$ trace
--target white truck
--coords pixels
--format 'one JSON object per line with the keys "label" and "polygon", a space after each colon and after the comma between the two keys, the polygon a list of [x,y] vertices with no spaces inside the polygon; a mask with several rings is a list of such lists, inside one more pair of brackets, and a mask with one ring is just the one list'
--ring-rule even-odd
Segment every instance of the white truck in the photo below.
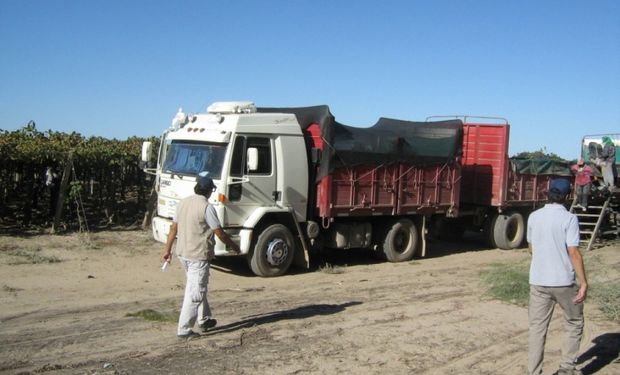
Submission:
{"label": "white truck", "polygon": [[[260,276],[276,276],[284,274],[293,262],[307,266],[309,262],[309,250],[327,248],[363,248],[375,250],[390,261],[405,261],[424,251],[424,220],[431,215],[456,216],[458,208],[460,171],[459,156],[461,152],[463,123],[459,120],[416,123],[382,118],[371,128],[355,128],[336,123],[327,106],[295,108],[258,108],[251,102],[218,102],[209,106],[206,113],[186,114],[180,110],[162,136],[156,164],[152,161],[151,143],[144,142],[141,161],[156,167],[146,171],[156,174],[157,212],[152,221],[153,237],[165,243],[178,201],[192,193],[197,175],[208,175],[216,183],[217,190],[210,199],[225,230],[240,247],[254,273]],[[215,256],[230,255],[222,242],[216,239]]]}

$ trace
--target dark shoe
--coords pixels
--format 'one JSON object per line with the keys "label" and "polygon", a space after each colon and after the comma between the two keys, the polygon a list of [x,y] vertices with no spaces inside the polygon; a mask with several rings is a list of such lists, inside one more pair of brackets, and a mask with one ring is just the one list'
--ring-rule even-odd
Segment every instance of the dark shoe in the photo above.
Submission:
{"label": "dark shoe", "polygon": [[203,332],[206,332],[217,325],[217,320],[215,319],[209,319],[204,322],[204,323],[199,325],[199,326]]}
{"label": "dark shoe", "polygon": [[177,336],[180,340],[184,340],[188,341],[201,336],[200,334],[193,331],[191,331],[185,334],[177,335]]}

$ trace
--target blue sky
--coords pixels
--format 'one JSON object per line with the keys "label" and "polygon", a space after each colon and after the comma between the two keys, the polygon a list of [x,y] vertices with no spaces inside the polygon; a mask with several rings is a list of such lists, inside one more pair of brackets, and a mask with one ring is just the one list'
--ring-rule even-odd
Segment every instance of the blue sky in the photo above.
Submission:
{"label": "blue sky", "polygon": [[235,1],[0,0],[0,129],[15,130],[34,120],[39,130],[50,130],[118,138],[159,135],[181,106],[187,112],[203,112],[211,102],[227,100],[252,100],[259,106],[303,106],[327,104],[339,122],[354,126],[371,126],[381,117],[423,121],[429,115],[462,114],[506,117],[511,124],[511,154],[544,148],[567,159],[577,158],[582,135],[620,132],[620,1],[527,0],[519,1],[476,0],[344,1],[337,0]]}

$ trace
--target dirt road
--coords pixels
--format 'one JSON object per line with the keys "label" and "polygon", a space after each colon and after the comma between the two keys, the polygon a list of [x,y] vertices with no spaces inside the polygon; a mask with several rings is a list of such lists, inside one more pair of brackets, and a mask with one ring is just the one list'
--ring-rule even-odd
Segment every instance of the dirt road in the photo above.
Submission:
{"label": "dirt road", "polygon": [[[493,263],[527,262],[527,252],[486,249],[479,243],[431,243],[428,258],[397,264],[378,262],[365,254],[344,253],[326,260],[343,273],[330,273],[316,269],[268,279],[251,276],[243,261],[218,261],[212,269],[209,298],[219,325],[201,338],[187,342],[176,339],[176,326],[172,321],[157,322],[127,315],[149,309],[174,315],[180,306],[184,277],[177,261],[165,273],[159,270],[162,246],[150,239],[149,233],[132,230],[91,234],[90,240],[78,235],[54,236],[0,237],[0,373],[95,374],[485,374],[524,374],[527,354],[527,308],[488,299],[479,272]],[[586,306],[587,322],[580,365],[586,374],[620,374],[620,363],[617,358],[620,345],[620,326],[605,319],[592,299]],[[586,254],[585,259],[593,282],[620,281],[620,247],[617,243]],[[562,335],[560,314],[557,310],[550,330],[545,361],[545,373],[553,373],[558,365]],[[600,275],[589,268],[606,265]]]}

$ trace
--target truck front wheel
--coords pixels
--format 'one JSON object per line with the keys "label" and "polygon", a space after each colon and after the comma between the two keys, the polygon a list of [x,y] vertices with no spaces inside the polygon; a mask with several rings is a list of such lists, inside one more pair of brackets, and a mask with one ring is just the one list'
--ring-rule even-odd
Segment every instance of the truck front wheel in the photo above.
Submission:
{"label": "truck front wheel", "polygon": [[258,237],[254,247],[250,262],[251,270],[257,275],[263,277],[271,277],[283,275],[287,271],[291,264],[294,256],[295,244],[293,235],[286,226],[279,224],[272,224],[262,231]]}
{"label": "truck front wheel", "polygon": [[383,246],[383,251],[388,261],[393,262],[400,262],[412,259],[418,247],[418,233],[415,225],[410,219],[400,219],[391,226],[386,235]]}
{"label": "truck front wheel", "polygon": [[493,239],[498,248],[506,250],[514,249],[520,247],[525,235],[525,221],[523,215],[518,212],[511,212],[506,214],[498,214],[494,221],[493,230]]}

